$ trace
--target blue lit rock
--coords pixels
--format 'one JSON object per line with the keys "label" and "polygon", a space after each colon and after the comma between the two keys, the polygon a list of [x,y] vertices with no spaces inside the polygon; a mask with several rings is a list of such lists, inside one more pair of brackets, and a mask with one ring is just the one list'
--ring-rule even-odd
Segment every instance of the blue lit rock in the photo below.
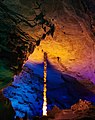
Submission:
{"label": "blue lit rock", "polygon": [[[14,77],[14,81],[13,81],[12,85],[5,89],[3,93],[4,93],[5,97],[9,98],[16,113],[16,116],[23,117],[25,116],[25,113],[27,113],[28,117],[39,116],[43,115],[42,114],[43,96],[43,75],[42,77],[43,71],[43,64],[33,64],[29,62],[27,62],[24,67],[28,69],[28,71],[25,71],[26,69],[23,70],[19,75]],[[47,78],[47,96],[48,106],[48,110],[51,110],[55,105],[60,108],[63,109],[69,108],[74,104],[80,99],[84,99],[93,102],[95,105],[95,94],[88,90],[85,86],[81,84],[73,77],[61,73],[57,70],[48,62],[48,66],[49,68],[47,70],[48,73]],[[38,72],[39,71],[41,72]],[[59,79],[56,79],[57,78]]]}
{"label": "blue lit rock", "polygon": [[[20,74],[20,75],[14,77],[14,81],[12,86],[10,86],[4,90],[4,95],[11,100],[12,105],[15,110],[16,114],[16,116],[22,117],[26,116],[25,115],[26,112],[28,116],[34,116],[39,115],[39,117],[42,113],[42,102],[43,98],[42,93],[43,89],[43,85],[42,83],[44,82],[41,82],[40,84],[39,79],[42,81],[42,79],[40,78],[37,78],[36,76],[31,78],[29,73],[25,72],[27,71],[22,71]],[[33,84],[28,82],[31,82],[29,81],[33,82]],[[39,85],[36,84],[38,84],[39,82]]]}

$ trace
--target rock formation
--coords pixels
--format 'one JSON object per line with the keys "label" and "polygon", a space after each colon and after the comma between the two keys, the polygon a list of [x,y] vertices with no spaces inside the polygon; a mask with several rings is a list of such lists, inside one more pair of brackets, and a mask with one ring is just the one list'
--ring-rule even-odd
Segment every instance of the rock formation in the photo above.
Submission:
{"label": "rock formation", "polygon": [[[0,67],[1,65],[0,72],[1,82],[3,82],[3,79],[6,84],[12,79],[13,75],[14,74],[18,74],[21,70],[23,65],[27,59],[28,59],[29,55],[33,53],[35,47],[38,46],[39,46],[41,40],[44,39],[47,35],[47,34],[53,36],[54,30],[54,24],[53,24],[45,18],[44,17],[43,11],[40,11],[40,4],[38,2],[34,4],[36,4],[37,8],[34,8],[33,9],[34,13],[30,15],[32,16],[31,20],[25,16],[17,12],[11,8],[9,8],[8,4],[8,2],[6,6],[3,2],[0,2],[0,40],[1,38],[0,45]],[[43,31],[45,31],[45,27],[42,26],[45,26],[43,25],[48,26],[48,32],[47,30],[45,35],[45,33],[42,32],[39,37],[39,35],[33,36],[35,34],[30,35],[29,31],[32,32],[34,31],[32,30],[36,28],[35,27],[40,30],[42,28]],[[38,9],[40,12],[37,14],[35,13],[36,9]],[[4,75],[5,71],[7,74],[8,75]],[[9,2],[9,3],[13,4],[10,2]],[[28,32],[27,29],[29,30]],[[39,26],[40,24],[40,28]],[[31,21],[33,22],[30,22]],[[6,80],[7,79],[9,80]]]}
{"label": "rock formation", "polygon": [[[3,92],[4,96],[10,100],[14,109],[15,109],[16,115],[17,116],[21,118],[22,118],[25,116],[25,112],[26,113],[29,120],[34,117],[37,116],[42,116],[43,94],[43,73],[43,69],[42,65],[34,65],[30,63],[26,63],[24,67],[22,72],[18,75],[14,77],[14,81],[13,81],[11,86],[7,87]],[[62,111],[60,110],[61,109],[66,109],[71,107],[71,110],[69,111],[66,112],[66,114],[70,114],[72,115],[72,111],[81,111],[83,112],[88,109],[91,104],[91,102],[95,104],[95,93],[94,93],[89,90],[83,85],[79,83],[76,79],[70,76],[63,74],[65,75],[60,76],[60,72],[59,74],[58,71],[51,67],[51,69],[49,66],[47,73],[48,73],[47,82],[47,107],[50,112],[48,112],[51,117],[54,117],[54,115]],[[79,99],[84,99],[84,101],[80,100],[79,103],[79,104],[75,104]],[[51,109],[56,105],[59,109],[58,109],[55,107],[51,112]],[[90,102],[86,102],[86,100],[91,101]],[[53,75],[53,79],[51,75],[51,73]],[[65,116],[67,117],[69,115]],[[49,70],[50,68],[50,72]],[[73,105],[74,103],[75,105]],[[69,112],[71,111],[71,113]],[[95,88],[95,85],[94,86]]]}
{"label": "rock formation", "polygon": [[[42,41],[40,45],[39,50],[43,50],[47,52],[48,53],[48,57],[52,64],[56,65],[54,66],[59,66],[59,69],[67,74],[73,75],[75,77],[80,80],[85,79],[90,79],[93,83],[95,78],[94,71],[95,66],[94,64],[95,60],[94,56],[95,52],[94,42],[95,36],[94,38],[95,30],[95,21],[94,16],[95,18],[94,9],[95,4],[94,0],[88,0],[82,1],[84,0],[78,0],[77,2],[74,0],[53,0],[49,1],[45,0],[41,1],[40,0],[36,2],[42,3],[38,5],[40,6],[41,4],[41,11],[43,11],[44,12],[46,16],[45,17],[50,19],[55,25],[55,32],[53,36],[53,38],[49,36],[45,37],[45,34],[43,35],[43,38],[45,38],[45,41]],[[14,2],[10,0],[11,1],[4,0],[3,3],[7,5],[10,9],[28,17],[30,21],[31,24],[34,21],[31,21],[35,17],[34,12],[37,16],[40,12],[37,8],[35,12],[34,10],[34,4],[33,0],[27,2],[23,0],[15,0]],[[38,26],[35,28],[31,30],[25,26],[22,25],[22,26],[26,32],[37,40],[36,36],[40,36],[43,32],[43,29]],[[44,29],[44,34],[46,30],[47,31],[48,31],[48,27],[45,24],[43,27]],[[15,57],[14,59],[13,58],[15,64],[16,62]],[[31,46],[31,49],[33,49],[33,46]],[[11,54],[15,54],[14,52]],[[28,46],[30,43],[29,41]],[[51,48],[52,45],[52,50]],[[60,58],[59,60],[57,59]]]}
{"label": "rock formation", "polygon": [[[0,67],[1,65],[0,72],[0,82],[3,83],[3,80],[7,79],[6,83],[8,83],[9,79],[11,80],[13,75],[21,71],[23,65],[28,57],[28,61],[32,63],[41,64],[43,60],[43,51],[47,53],[49,62],[58,72],[62,74],[61,78],[66,84],[71,83],[77,86],[77,83],[70,82],[70,80],[64,80],[64,73],[72,76],[80,81],[84,80],[85,81],[89,83],[88,81],[95,83],[95,12],[94,14],[95,8],[95,0],[76,0],[62,0],[30,0],[26,2],[26,0],[5,0],[0,3]],[[95,97],[94,96],[95,91],[94,89],[89,99],[94,101]],[[69,85],[67,88],[71,90],[71,88]],[[69,113],[72,115],[71,110]],[[89,90],[93,90],[90,87]],[[76,97],[76,93],[75,95],[72,97]],[[66,107],[69,104],[65,104]],[[11,88],[14,89],[15,86]],[[10,92],[9,96],[12,93]],[[27,80],[26,85],[28,81]],[[24,81],[25,83],[25,78]]]}
{"label": "rock formation", "polygon": [[[95,58],[94,57],[95,51],[95,47],[94,43],[95,39],[95,21],[94,16],[95,18],[94,9],[95,4],[94,0],[78,0],[77,2],[74,0],[53,0],[49,1],[47,0],[40,1],[42,0],[40,0],[36,2],[42,3],[41,4],[41,10],[45,13],[45,17],[51,20],[55,25],[55,31],[53,37],[49,36],[45,37],[44,33],[43,38],[45,38],[45,41],[42,41],[39,48],[37,49],[46,51],[48,53],[48,57],[51,62],[54,66],[58,66],[59,69],[67,74],[73,75],[75,77],[80,80],[85,79],[90,79],[93,83],[95,78],[94,71],[95,67],[94,63]],[[28,17],[31,20],[36,15],[32,16],[34,12],[33,7],[34,9],[34,2],[33,0],[29,1],[21,0],[15,0],[15,2],[4,0],[4,2],[3,3],[10,7],[13,10]],[[31,30],[29,28],[25,27],[24,26],[24,30],[28,32],[30,36],[31,33],[35,39],[35,34],[39,36],[43,33],[43,29],[39,29],[38,25],[35,29]],[[44,32],[49,29],[47,28],[45,24],[44,26],[43,26],[45,31]],[[40,10],[36,9],[36,14],[39,14]],[[36,53],[39,54],[39,53],[40,52]],[[52,50],[51,48],[52,45]],[[57,59],[60,58],[59,60]]]}
{"label": "rock formation", "polygon": [[0,92],[0,120],[5,120],[10,119],[8,120],[13,120],[15,115],[15,112],[11,105],[11,103],[8,99],[4,97],[1,91]]}

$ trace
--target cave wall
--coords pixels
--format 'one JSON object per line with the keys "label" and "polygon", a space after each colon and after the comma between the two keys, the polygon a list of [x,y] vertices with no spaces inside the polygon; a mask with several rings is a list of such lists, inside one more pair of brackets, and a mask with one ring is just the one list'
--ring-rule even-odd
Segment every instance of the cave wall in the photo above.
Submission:
{"label": "cave wall", "polygon": [[[95,56],[95,13],[94,15],[95,7],[95,1],[93,0],[77,0],[77,3],[76,0],[42,0],[36,0],[42,3],[41,7],[45,14],[48,19],[52,20],[56,27],[54,35],[54,37],[48,36],[42,41],[41,42],[40,46],[36,50],[37,54],[39,54],[43,50],[47,52],[49,61],[57,68],[61,71],[66,72],[64,73],[72,75],[75,77],[80,80],[85,79],[89,79],[94,82],[95,82]],[[32,8],[33,4],[33,0],[30,0],[26,2],[25,0],[14,0],[16,1],[8,0],[4,0],[4,3],[8,5],[10,8],[27,16],[30,18],[32,18],[31,16],[33,11]],[[32,32],[26,27],[24,28],[29,34],[33,33],[37,35],[39,35],[42,33],[42,29],[38,30],[39,28],[40,27],[36,27]],[[34,56],[34,58],[33,59],[32,54],[29,59],[30,61],[34,59],[35,60],[38,58]]]}

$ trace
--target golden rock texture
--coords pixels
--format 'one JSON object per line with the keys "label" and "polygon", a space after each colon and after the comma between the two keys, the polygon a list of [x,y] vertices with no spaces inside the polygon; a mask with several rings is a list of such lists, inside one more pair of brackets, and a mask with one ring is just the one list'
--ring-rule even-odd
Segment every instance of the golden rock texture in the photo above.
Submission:
{"label": "golden rock texture", "polygon": [[[95,82],[95,63],[95,41],[95,19],[94,8],[95,4],[94,0],[88,1],[78,0],[77,2],[74,0],[50,0],[52,1],[44,0],[45,1],[38,0],[39,4],[41,2],[42,11],[46,11],[43,13],[45,13],[47,18],[54,23],[56,28],[55,31],[53,38],[50,36],[46,37],[45,40],[41,41],[41,43],[39,47],[35,50],[40,57],[40,52],[43,51],[47,52],[49,61],[57,68],[61,71],[74,76],[75,77],[80,80],[87,79],[92,81]],[[25,0],[15,0],[15,2],[5,0],[4,3],[7,4],[10,8],[27,16],[31,19],[33,18],[31,16],[33,12],[33,4],[34,4],[33,0],[30,1],[30,0],[26,2]],[[34,33],[34,36],[40,36],[43,31],[41,28],[40,30],[38,25],[33,31],[30,31],[30,30],[26,28],[28,27],[24,28],[29,34]],[[41,11],[37,10],[36,10],[36,14],[37,14]],[[31,61],[35,58],[30,57]],[[40,61],[39,56],[37,59],[39,59],[38,61]],[[45,28],[48,29],[48,28],[49,27]]]}

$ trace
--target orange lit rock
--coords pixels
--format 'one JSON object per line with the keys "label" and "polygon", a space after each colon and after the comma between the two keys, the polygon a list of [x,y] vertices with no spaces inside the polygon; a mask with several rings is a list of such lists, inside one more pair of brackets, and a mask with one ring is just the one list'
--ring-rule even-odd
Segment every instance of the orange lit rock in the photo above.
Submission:
{"label": "orange lit rock", "polygon": [[[50,63],[56,67],[54,68],[59,68],[60,71],[64,72],[73,76],[80,80],[86,79],[90,80],[89,79],[95,83],[95,35],[94,37],[95,29],[94,31],[95,25],[94,26],[95,21],[94,18],[95,16],[93,11],[95,7],[95,4],[93,0],[90,1],[92,2],[86,1],[82,1],[78,0],[77,2],[74,0],[53,0],[49,1],[44,1],[42,5],[42,10],[45,10],[46,18],[52,20],[55,25],[56,29],[55,30],[54,37],[47,36],[45,40],[41,41],[41,42],[40,46],[35,49],[35,54],[32,54],[29,58],[30,61],[41,62],[43,57],[42,58],[43,54],[42,51],[47,52],[49,61],[52,62]],[[33,0],[29,1],[27,1],[27,5],[25,1],[26,0],[22,0],[12,3],[14,2],[9,2],[5,0],[4,3],[8,4],[12,9],[17,8],[16,10],[32,19],[32,14]],[[42,34],[43,30],[38,27],[34,28],[33,30],[27,29],[27,27],[25,27],[26,31],[34,37],[40,36]],[[15,7],[12,7],[14,3]],[[92,4],[92,7],[88,7],[91,6]],[[30,7],[31,4],[31,9]]]}
{"label": "orange lit rock", "polygon": [[82,100],[80,99],[78,103],[73,105],[72,107],[71,105],[71,110],[76,111],[83,111],[88,110],[92,107],[90,102],[86,101],[87,100]]}

